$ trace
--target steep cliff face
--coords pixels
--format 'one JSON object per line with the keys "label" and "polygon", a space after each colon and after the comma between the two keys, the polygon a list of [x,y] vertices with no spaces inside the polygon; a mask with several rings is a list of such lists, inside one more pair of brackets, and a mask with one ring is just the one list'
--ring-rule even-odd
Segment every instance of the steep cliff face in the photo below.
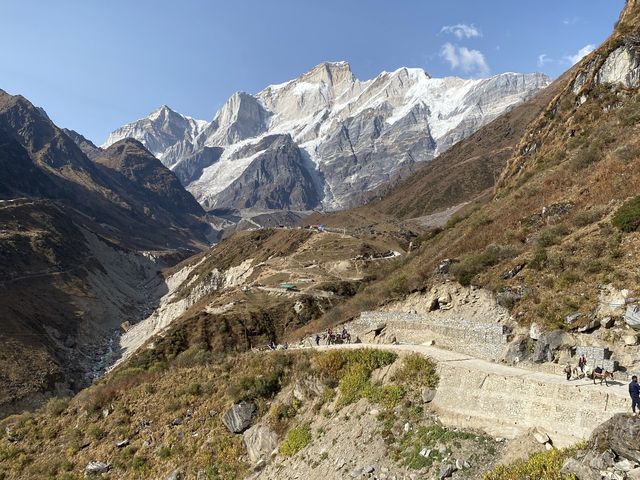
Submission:
{"label": "steep cliff face", "polygon": [[322,195],[322,191],[318,191],[314,183],[313,174],[309,170],[302,153],[289,135],[279,135],[276,140],[271,143],[267,149],[259,153],[237,179],[226,188],[209,201],[213,205],[222,205],[237,209],[252,208],[276,210],[309,210],[318,204]]}
{"label": "steep cliff face", "polygon": [[[429,161],[517,104],[531,97],[550,82],[541,74],[504,74],[481,80],[467,80],[451,77],[440,79],[432,78],[421,69],[405,68],[383,73],[368,81],[357,80],[346,62],[326,62],[293,80],[266,88],[254,96],[246,93],[235,93],[225,104],[210,123],[193,138],[191,129],[171,136],[156,128],[152,120],[157,114],[123,128],[157,154],[164,163],[177,171],[197,157],[197,168],[189,169],[189,175],[179,174],[182,181],[206,208],[226,208],[238,206],[233,195],[219,195],[225,189],[240,191],[246,186],[245,170],[252,165],[265,137],[288,134],[306,161],[306,170],[311,179],[303,179],[310,189],[304,202],[309,207],[336,209],[358,204],[363,193],[374,189],[420,162]],[[264,183],[276,174],[257,177],[259,195],[254,195],[246,207],[257,207],[274,202],[268,197],[281,196],[283,185]],[[219,156],[203,154],[205,148],[224,148]],[[298,150],[291,149],[293,156],[287,163],[292,165],[298,163]],[[155,152],[149,145],[167,144],[167,149]],[[162,137],[152,140],[147,137],[155,135]],[[114,134],[107,144],[120,136]],[[279,192],[269,192],[272,185]],[[313,198],[316,204],[307,204]]]}
{"label": "steep cliff face", "polygon": [[498,182],[498,191],[512,187],[514,181],[536,168],[545,154],[560,149],[570,147],[581,139],[591,136],[599,116],[617,110],[634,101],[633,95],[640,85],[640,7],[635,0],[628,0],[613,33],[602,45],[563,75],[563,87],[535,121],[531,123]]}

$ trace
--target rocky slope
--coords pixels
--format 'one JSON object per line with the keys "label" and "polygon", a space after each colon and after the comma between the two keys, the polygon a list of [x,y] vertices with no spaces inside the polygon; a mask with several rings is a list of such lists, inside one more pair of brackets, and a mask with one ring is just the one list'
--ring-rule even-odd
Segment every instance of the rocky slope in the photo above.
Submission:
{"label": "rocky slope", "polygon": [[158,270],[177,262],[207,245],[211,227],[204,211],[173,174],[136,141],[126,140],[102,151],[75,132],[61,130],[39,109],[22,97],[0,92],[0,269],[2,289],[0,342],[4,353],[0,359],[0,414],[36,404],[51,391],[74,391],[88,384],[97,373],[106,366],[104,358],[122,322],[139,320],[157,299],[144,287],[156,277]]}
{"label": "rocky slope", "polygon": [[[640,98],[637,79],[640,23],[640,6],[630,0],[611,37],[590,55],[554,82],[544,93],[488,126],[505,133],[504,141],[486,141],[486,129],[455,146],[441,158],[456,153],[459,169],[486,154],[485,147],[503,149],[502,172],[494,177],[495,189],[465,206],[446,221],[432,225],[432,232],[415,239],[413,257],[382,281],[368,286],[333,313],[331,317],[357,317],[363,303],[382,306],[401,295],[427,290],[447,279],[490,289],[522,329],[514,346],[514,356],[539,362],[576,361],[572,348],[589,346],[609,349],[623,368],[633,372],[639,367],[634,329],[629,325],[637,312],[637,296],[640,211],[636,188],[640,147],[637,140]],[[408,218],[432,213],[430,201],[438,202],[450,215],[455,205],[438,196],[431,186],[440,178],[422,174],[399,183],[390,193],[369,207],[336,214],[330,224],[337,228],[360,222],[373,230],[380,211]],[[601,308],[606,292],[615,292],[617,309]],[[451,181],[453,201],[467,202],[475,198],[456,194]],[[529,332],[530,324],[535,324],[534,333]],[[474,144],[483,148],[477,153]]]}
{"label": "rocky slope", "polygon": [[[362,81],[355,77],[346,62],[326,62],[290,82],[268,87],[254,96],[246,93],[233,94],[210,123],[199,130],[181,116],[163,107],[164,115],[154,112],[147,118],[127,125],[111,134],[104,147],[127,136],[138,139],[178,174],[185,185],[206,208],[251,207],[269,204],[270,208],[307,209],[313,208],[338,209],[358,203],[361,193],[374,189],[420,162],[431,160],[517,104],[531,97],[550,82],[541,74],[524,75],[508,73],[481,80],[467,80],[451,77],[440,79],[432,78],[421,69],[402,68],[393,72],[384,72],[372,80]],[[265,163],[275,170],[271,175],[304,178],[304,184],[271,185],[269,175],[256,177],[256,170],[264,169]],[[277,155],[265,140],[276,135],[287,136],[294,147]],[[257,186],[255,195],[240,206],[236,200],[238,192],[249,184]],[[292,193],[296,198],[289,202],[288,195]]]}
{"label": "rocky slope", "polygon": [[[6,199],[21,196],[60,200],[77,207],[91,217],[111,227],[113,239],[124,244],[150,248],[164,244],[173,247],[198,247],[206,244],[211,228],[205,218],[204,212],[181,186],[173,174],[159,163],[140,144],[138,149],[127,148],[120,152],[117,147],[104,154],[77,134],[73,137],[80,142],[80,147],[62,130],[52,123],[50,119],[23,97],[0,92],[0,135],[5,148],[10,149],[13,161],[2,163],[8,170],[1,180]],[[35,181],[30,185],[29,178],[19,174],[30,170]],[[93,158],[102,157],[103,161],[93,162],[81,148],[82,146]],[[121,157],[117,160],[103,160],[114,155]],[[168,199],[163,202],[159,201],[162,196]]]}
{"label": "rocky slope", "polygon": [[[163,356],[174,348],[185,349],[206,343],[211,354],[218,356],[229,352],[264,347],[270,342],[283,343],[297,337],[297,331],[355,293],[360,283],[365,282],[395,256],[388,253],[401,248],[398,241],[390,238],[362,239],[343,234],[305,230],[265,229],[253,232],[239,232],[206,252],[186,260],[165,274],[164,281],[158,284],[155,297],[160,299],[155,311],[120,337],[119,362],[131,356],[148,341],[154,345],[154,356]],[[283,281],[295,287],[291,291],[281,287]],[[175,345],[175,338],[184,339],[179,347]]]}

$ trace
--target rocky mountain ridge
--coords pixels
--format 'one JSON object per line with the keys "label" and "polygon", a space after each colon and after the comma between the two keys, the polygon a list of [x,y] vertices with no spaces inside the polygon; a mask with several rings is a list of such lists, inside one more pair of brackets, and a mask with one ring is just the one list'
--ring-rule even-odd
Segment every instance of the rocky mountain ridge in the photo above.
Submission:
{"label": "rocky mountain ridge", "polygon": [[[138,139],[179,176],[181,180],[205,208],[246,208],[270,204],[275,208],[306,210],[317,208],[333,210],[358,204],[362,193],[374,189],[417,163],[430,160],[549,84],[549,79],[544,75],[507,73],[484,79],[466,80],[454,77],[432,78],[423,69],[401,68],[393,72],[383,72],[372,80],[357,80],[347,62],[324,62],[298,78],[278,85],[271,85],[255,95],[240,92],[233,95],[207,125],[162,108],[146,118],[127,125],[112,133],[103,147],[128,136]],[[276,137],[295,146],[285,162],[271,160],[275,153],[264,140]],[[258,185],[258,192],[242,206],[235,199],[246,184]],[[270,188],[270,178],[302,177],[304,185],[280,185]],[[267,161],[271,174],[257,179],[254,171]],[[290,201],[289,194],[296,188],[306,192]]]}
{"label": "rocky mountain ridge", "polygon": [[156,279],[158,271],[205,247],[213,231],[208,217],[193,197],[182,186],[176,176],[156,159],[137,140],[125,139],[103,151],[75,132],[58,128],[41,109],[35,107],[27,99],[0,91],[0,314],[2,321],[0,368],[0,414],[34,406],[53,391],[66,394],[86,386],[106,365],[105,357],[122,322],[134,322],[153,306],[154,299],[147,286]]}

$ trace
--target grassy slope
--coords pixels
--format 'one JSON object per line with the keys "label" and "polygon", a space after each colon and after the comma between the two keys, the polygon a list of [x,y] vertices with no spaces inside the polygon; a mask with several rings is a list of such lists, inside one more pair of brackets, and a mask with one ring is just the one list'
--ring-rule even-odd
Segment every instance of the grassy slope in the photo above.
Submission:
{"label": "grassy slope", "polygon": [[[640,176],[640,125],[640,93],[609,85],[597,85],[592,81],[593,73],[577,96],[572,90],[573,80],[583,71],[589,74],[591,62],[599,66],[611,51],[626,42],[634,44],[638,31],[639,6],[629,6],[613,35],[599,49],[562,77],[551,87],[554,94],[538,117],[529,124],[506,168],[492,200],[472,208],[423,241],[413,257],[399,262],[394,272],[384,280],[373,284],[323,320],[328,323],[351,317],[364,308],[372,308],[412,291],[424,289],[433,282],[434,269],[445,257],[461,260],[451,271],[463,283],[474,283],[498,291],[509,289],[526,294],[515,309],[523,322],[537,321],[551,328],[560,326],[565,315],[578,311],[588,312],[596,305],[598,284],[612,283],[619,288],[632,288],[640,282],[637,266],[640,249],[640,234],[623,233],[611,225],[611,218],[626,199],[636,195]],[[500,274],[523,262],[527,267],[512,280],[503,280]],[[588,98],[581,106],[578,99],[582,94]]]}
{"label": "grassy slope", "polygon": [[[179,465],[189,476],[201,472],[209,479],[236,479],[247,473],[241,436],[229,433],[221,421],[222,413],[234,402],[245,399],[255,399],[258,408],[257,417],[263,417],[285,440],[282,451],[285,456],[295,454],[300,445],[291,445],[295,433],[301,429],[299,411],[317,412],[335,397],[336,415],[341,407],[366,397],[391,411],[407,394],[418,395],[420,386],[434,387],[438,381],[433,364],[422,357],[411,357],[397,372],[405,387],[386,387],[370,382],[371,371],[394,362],[397,356],[391,352],[363,349],[355,351],[250,353],[227,356],[223,362],[217,362],[204,350],[185,352],[169,362],[157,362],[144,368],[137,366],[122,368],[70,400],[53,399],[41,411],[9,417],[0,423],[0,461],[3,467],[0,476],[4,480],[21,478],[64,479],[69,480],[83,478],[82,470],[90,461],[99,460],[110,463],[112,468],[109,474],[100,478],[127,479],[162,478]],[[293,403],[273,402],[274,396],[289,385],[305,382],[320,385],[320,393],[311,396],[307,404],[297,400]],[[128,446],[118,447],[116,443],[128,439]]]}

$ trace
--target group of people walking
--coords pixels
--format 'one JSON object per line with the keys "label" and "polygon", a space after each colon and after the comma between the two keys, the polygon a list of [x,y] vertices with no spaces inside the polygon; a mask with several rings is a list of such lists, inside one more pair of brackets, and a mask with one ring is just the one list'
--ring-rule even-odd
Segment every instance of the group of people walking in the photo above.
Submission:
{"label": "group of people walking", "polygon": [[[328,328],[326,334],[326,345],[330,345],[335,343],[339,339],[344,343],[351,343],[351,336],[344,325],[342,331],[339,335],[334,333],[331,327]],[[316,334],[315,339],[316,346],[320,345],[321,338],[320,334]]]}
{"label": "group of people walking", "polygon": [[[585,374],[585,370],[587,366],[587,360],[584,354],[579,357],[578,363],[578,369],[580,370],[580,374],[583,375]],[[573,374],[574,370],[569,362],[565,366],[564,370],[567,380],[570,380]],[[601,373],[602,369],[599,370],[601,371],[596,373]],[[596,367],[596,370],[601,367]]]}

